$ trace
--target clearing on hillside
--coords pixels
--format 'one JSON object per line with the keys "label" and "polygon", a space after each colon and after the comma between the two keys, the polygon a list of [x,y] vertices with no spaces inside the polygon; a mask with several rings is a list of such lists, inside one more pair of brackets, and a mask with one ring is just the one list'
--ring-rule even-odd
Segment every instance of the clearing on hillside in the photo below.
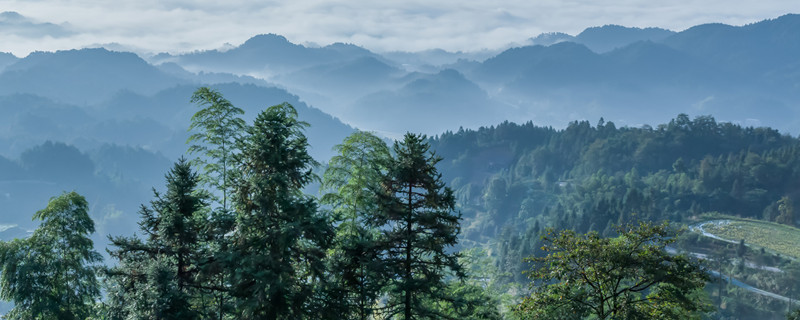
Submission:
{"label": "clearing on hillside", "polygon": [[762,247],[788,257],[800,259],[800,229],[780,224],[764,221],[737,219],[727,219],[723,220],[715,220],[703,222],[691,228],[707,236],[734,243],[738,243],[742,239],[750,246]]}

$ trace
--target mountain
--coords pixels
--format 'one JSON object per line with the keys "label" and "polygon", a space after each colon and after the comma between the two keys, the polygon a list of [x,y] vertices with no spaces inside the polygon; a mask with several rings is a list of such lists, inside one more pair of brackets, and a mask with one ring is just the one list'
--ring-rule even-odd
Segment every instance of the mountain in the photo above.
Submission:
{"label": "mountain", "polygon": [[[103,125],[94,128],[96,136],[105,137],[118,137],[122,141],[114,140],[110,142],[134,145],[149,145],[156,150],[160,150],[170,158],[176,158],[186,151],[186,142],[191,117],[199,108],[190,102],[191,95],[197,89],[197,85],[182,85],[163,90],[150,96],[127,92],[116,95],[111,99],[98,105],[96,111],[98,117],[104,120]],[[284,102],[290,103],[297,109],[300,119],[310,124],[306,134],[313,147],[311,151],[312,156],[320,160],[326,160],[333,154],[331,150],[333,146],[339,143],[354,130],[333,117],[300,101],[298,97],[282,89],[271,87],[263,87],[250,84],[226,83],[210,86],[219,91],[236,106],[245,110],[245,120],[251,122],[259,112],[270,106]],[[139,133],[137,126],[145,126],[150,129]]]}
{"label": "mountain", "polygon": [[[800,30],[800,15],[787,15],[779,18],[739,27],[716,24],[702,25],[676,33],[667,30],[650,28],[643,29],[609,26],[587,29],[576,37],[557,33],[540,35],[530,41],[543,44],[509,49],[477,65],[463,68],[468,78],[482,86],[494,99],[513,106],[518,118],[535,120],[539,123],[560,125],[572,119],[612,119],[620,124],[634,126],[663,119],[673,113],[712,114],[726,120],[740,123],[767,124],[796,133],[798,110],[793,107],[800,95],[800,46],[796,30]],[[599,43],[609,46],[598,49]]]}
{"label": "mountain", "polygon": [[0,154],[16,156],[24,150],[34,145],[39,144],[49,139],[73,143],[86,138],[86,128],[97,121],[94,116],[90,114],[89,110],[74,105],[57,102],[47,98],[29,94],[14,94],[0,97],[0,124]]}
{"label": "mountain", "polygon": [[0,72],[2,72],[5,67],[14,63],[19,60],[17,57],[10,53],[0,52]]}
{"label": "mountain", "polygon": [[605,53],[638,42],[643,41],[660,42],[676,32],[659,28],[642,28],[626,27],[618,25],[605,25],[600,27],[592,27],[585,29],[576,36],[558,32],[542,33],[535,37],[528,40],[529,44],[536,45],[548,46],[563,42],[572,42],[584,45],[596,53]]}
{"label": "mountain", "polygon": [[384,88],[392,82],[393,78],[401,76],[404,72],[374,57],[366,56],[346,61],[314,66],[274,78],[274,80],[285,85],[290,88],[302,91],[312,91],[334,97],[360,95]]}
{"label": "mountain", "polygon": [[565,33],[557,32],[551,32],[547,33],[542,33],[535,37],[528,40],[529,43],[533,45],[549,46],[557,43],[564,42],[577,42],[575,37],[571,35]]}
{"label": "mountain", "polygon": [[435,134],[451,128],[460,126],[473,127],[490,124],[505,117],[501,104],[491,99],[485,91],[455,70],[448,69],[435,74],[412,74],[407,77],[408,81],[400,89],[379,91],[360,98],[345,115],[349,119],[360,128],[397,137],[408,131]]}
{"label": "mountain", "polygon": [[229,72],[242,74],[255,73],[267,78],[279,74],[317,65],[352,59],[357,57],[376,56],[368,50],[352,45],[338,43],[319,48],[311,48],[289,42],[285,37],[273,34],[262,34],[250,38],[240,46],[224,51],[216,50],[196,52],[177,56],[160,56],[154,57],[155,62],[175,62],[190,70],[202,70],[216,72]]}
{"label": "mountain", "polygon": [[754,77],[762,76],[766,73],[779,72],[784,68],[797,65],[800,54],[800,39],[797,35],[797,30],[800,30],[800,14],[788,14],[778,18],[738,27],[720,24],[706,24],[693,27],[667,38],[663,42],[673,48],[685,52],[705,61],[714,66]]}
{"label": "mountain", "polygon": [[603,73],[604,64],[599,63],[600,56],[590,50],[585,46],[571,42],[562,42],[549,46],[529,46],[509,49],[498,55],[485,61],[469,75],[484,86],[501,90],[509,83],[515,83],[515,87],[525,87],[532,83],[544,83],[556,85],[597,80]]}
{"label": "mountain", "polygon": [[191,82],[208,84],[227,83],[232,83],[253,84],[266,87],[276,86],[275,85],[264,80],[250,76],[244,75],[237,75],[229,73],[206,72],[200,71],[196,73],[190,72],[174,62],[165,62],[155,66],[160,70],[165,73]]}
{"label": "mountain", "polygon": [[483,61],[499,53],[497,50],[488,50],[484,49],[477,51],[461,52],[463,51],[451,52],[440,49],[431,49],[422,51],[414,52],[399,51],[385,52],[380,55],[396,63],[408,72],[435,72],[440,71],[441,67],[457,63],[460,61]]}
{"label": "mountain", "polygon": [[608,52],[614,49],[621,48],[636,42],[644,41],[659,42],[674,34],[674,31],[658,28],[635,28],[616,25],[606,25],[601,27],[595,27],[587,28],[575,37],[574,42],[582,44],[594,51],[600,53]]}
{"label": "mountain", "polygon": [[0,74],[0,94],[30,93],[69,103],[80,104],[92,104],[107,99],[120,90],[126,90],[146,94],[151,94],[168,87],[187,82],[163,72],[132,53],[113,52],[102,49],[83,49],[53,52],[35,52],[7,67]]}

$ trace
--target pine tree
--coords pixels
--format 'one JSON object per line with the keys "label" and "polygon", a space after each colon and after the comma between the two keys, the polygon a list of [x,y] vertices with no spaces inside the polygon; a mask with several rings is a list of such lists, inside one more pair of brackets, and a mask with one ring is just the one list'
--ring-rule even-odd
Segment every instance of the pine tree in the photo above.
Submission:
{"label": "pine tree", "polygon": [[119,260],[119,265],[106,271],[112,284],[110,290],[112,297],[109,301],[113,304],[110,308],[117,315],[141,319],[198,319],[200,315],[192,304],[201,298],[200,288],[204,285],[196,280],[202,263],[207,261],[201,246],[201,240],[206,222],[206,199],[202,192],[198,192],[199,176],[191,170],[189,163],[184,159],[180,159],[166,176],[167,186],[166,193],[162,194],[154,191],[155,197],[150,207],[142,206],[140,211],[141,219],[139,226],[146,237],[143,241],[137,237],[110,237],[112,244],[116,249],[110,251],[111,256]]}
{"label": "pine tree", "polygon": [[317,206],[312,198],[302,194],[302,188],[315,178],[311,167],[316,163],[307,152],[308,143],[302,131],[307,124],[298,120],[296,110],[290,105],[285,103],[268,108],[259,115],[243,140],[240,153],[236,157],[241,175],[235,183],[236,224],[231,239],[231,249],[228,257],[232,295],[236,298],[237,314],[240,319],[301,319],[306,316],[314,289],[324,272],[323,258],[325,253],[325,245],[332,239],[332,231],[327,219],[317,214]]}
{"label": "pine tree", "polygon": [[452,190],[445,186],[435,166],[442,159],[429,151],[430,147],[424,136],[407,133],[403,140],[395,143],[393,148],[395,154],[383,183],[383,189],[380,195],[380,211],[374,222],[384,231],[381,241],[387,267],[392,276],[389,297],[385,309],[388,317],[393,318],[398,316],[404,320],[443,317],[435,309],[427,307],[430,302],[445,299],[445,277],[452,273],[460,277],[464,277],[456,254],[447,251],[456,244],[458,239],[460,215],[454,213],[455,201]]}
{"label": "pine tree", "polygon": [[103,259],[93,248],[93,242],[88,236],[95,231],[93,222],[88,214],[88,204],[84,197],[73,191],[51,199],[45,209],[36,212],[33,218],[43,221],[29,238],[0,243],[0,297],[14,302],[14,307],[4,317],[8,319],[86,319],[92,315],[95,300],[99,297],[99,285],[96,277],[97,263]]}

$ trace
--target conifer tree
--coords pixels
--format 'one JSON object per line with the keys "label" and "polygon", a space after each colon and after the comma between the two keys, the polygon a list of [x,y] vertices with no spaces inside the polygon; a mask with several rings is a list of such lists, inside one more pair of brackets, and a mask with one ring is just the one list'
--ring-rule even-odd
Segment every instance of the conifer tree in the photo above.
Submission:
{"label": "conifer tree", "polygon": [[387,317],[404,319],[443,318],[434,308],[427,307],[430,302],[445,299],[445,277],[453,273],[460,278],[464,276],[456,254],[448,252],[458,241],[460,215],[454,213],[455,201],[452,190],[445,186],[435,166],[442,159],[432,153],[424,136],[407,133],[402,141],[395,142],[393,149],[395,154],[382,184],[383,191],[379,193],[380,210],[374,221],[384,231],[381,240],[386,267],[391,275],[389,297],[385,309]]}
{"label": "conifer tree", "polygon": [[325,252],[324,245],[331,241],[332,231],[327,219],[317,214],[316,201],[302,193],[302,188],[315,178],[311,167],[316,163],[307,152],[308,143],[302,131],[307,124],[298,120],[296,110],[290,105],[285,103],[268,108],[260,114],[242,142],[241,151],[236,157],[241,174],[235,183],[235,199],[236,223],[231,239],[232,243],[228,257],[232,295],[236,300],[237,314],[240,319],[301,319],[307,316],[315,286],[324,273],[323,259]]}
{"label": "conifer tree", "polygon": [[110,237],[112,244],[117,249],[109,250],[110,255],[119,260],[119,265],[107,271],[110,283],[110,311],[117,317],[140,319],[196,319],[200,318],[197,308],[193,307],[193,303],[202,298],[200,288],[204,285],[197,281],[200,264],[207,260],[201,247],[201,240],[206,222],[206,199],[202,192],[198,192],[199,176],[191,170],[189,163],[184,159],[180,159],[166,176],[167,184],[166,194],[155,192],[155,198],[149,207],[143,205],[140,211],[141,219],[138,225],[146,238],[130,237]]}

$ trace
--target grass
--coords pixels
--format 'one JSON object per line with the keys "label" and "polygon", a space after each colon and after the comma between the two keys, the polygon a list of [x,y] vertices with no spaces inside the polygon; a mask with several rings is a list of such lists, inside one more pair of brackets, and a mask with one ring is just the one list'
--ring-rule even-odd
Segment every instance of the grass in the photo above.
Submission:
{"label": "grass", "polygon": [[762,247],[768,250],[784,255],[800,259],[800,229],[780,224],[769,222],[753,220],[735,219],[709,221],[703,224],[703,229],[707,232],[724,239],[737,242],[744,238],[746,244],[751,246]]}

